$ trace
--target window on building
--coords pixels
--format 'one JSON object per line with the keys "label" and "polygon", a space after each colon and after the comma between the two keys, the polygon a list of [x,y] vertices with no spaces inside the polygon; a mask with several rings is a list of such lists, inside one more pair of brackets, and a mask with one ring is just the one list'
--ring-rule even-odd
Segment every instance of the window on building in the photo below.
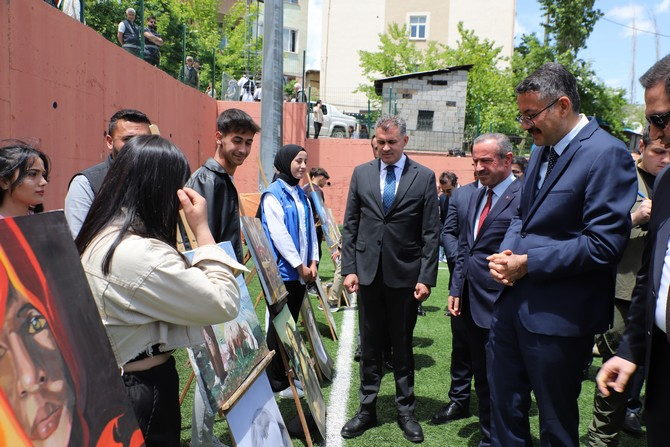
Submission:
{"label": "window on building", "polygon": [[283,51],[287,52],[296,53],[298,52],[298,30],[285,28],[283,31]]}
{"label": "window on building", "polygon": [[299,4],[299,0],[284,0],[285,3],[295,4]]}
{"label": "window on building", "polygon": [[428,20],[426,15],[409,15],[409,23],[410,39],[421,40],[425,40],[428,38],[427,34],[427,22]]}
{"label": "window on building", "polygon": [[427,131],[433,131],[433,123],[434,111],[420,110],[418,111],[417,126],[416,130]]}

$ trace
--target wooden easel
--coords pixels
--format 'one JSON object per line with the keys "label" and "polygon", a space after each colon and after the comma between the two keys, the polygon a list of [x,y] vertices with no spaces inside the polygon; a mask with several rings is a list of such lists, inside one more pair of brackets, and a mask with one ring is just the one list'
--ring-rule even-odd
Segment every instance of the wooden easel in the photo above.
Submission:
{"label": "wooden easel", "polygon": [[[276,352],[273,349],[259,361],[242,383],[235,391],[219,408],[218,413],[221,417],[225,417],[226,411],[231,408],[256,380],[269,364]],[[194,249],[198,247],[197,241],[186,220],[183,210],[180,210],[180,217],[189,241],[190,246]],[[195,374],[189,360],[187,364],[192,368],[184,388],[180,394],[179,403],[181,406],[195,377]],[[183,250],[185,246],[179,231],[177,231],[177,246]],[[278,344],[281,346],[281,339]],[[305,433],[309,433],[307,430]]]}
{"label": "wooden easel", "polygon": [[[317,328],[312,305],[306,293],[306,297],[302,304],[300,312],[307,339],[311,346],[313,356],[315,360],[316,371],[322,384],[326,380],[332,381],[334,364],[324,347],[319,332]],[[322,359],[319,353],[321,349],[325,354],[326,358]]]}
{"label": "wooden easel", "polygon": [[[275,335],[279,351],[287,374],[289,385],[292,391],[294,402],[305,438],[306,442],[309,447],[313,447],[312,437],[306,419],[294,381],[297,377],[290,365],[287,354],[285,351],[283,343],[278,334],[277,330],[275,330]],[[267,309],[270,315],[270,324],[274,324],[272,322],[277,315],[277,306],[270,306],[266,299]]]}

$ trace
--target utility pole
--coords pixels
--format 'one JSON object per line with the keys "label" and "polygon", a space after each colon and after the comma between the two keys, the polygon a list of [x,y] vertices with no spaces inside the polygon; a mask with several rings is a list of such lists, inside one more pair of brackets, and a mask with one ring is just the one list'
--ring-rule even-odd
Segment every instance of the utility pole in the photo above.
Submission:
{"label": "utility pole", "polygon": [[[283,0],[265,0],[265,10],[262,70],[263,76],[261,110],[261,138],[260,159],[262,169],[269,182],[274,171],[273,164],[275,154],[281,146],[282,140],[283,100],[282,90],[283,70]],[[260,170],[258,182],[259,191],[265,191],[265,186]]]}

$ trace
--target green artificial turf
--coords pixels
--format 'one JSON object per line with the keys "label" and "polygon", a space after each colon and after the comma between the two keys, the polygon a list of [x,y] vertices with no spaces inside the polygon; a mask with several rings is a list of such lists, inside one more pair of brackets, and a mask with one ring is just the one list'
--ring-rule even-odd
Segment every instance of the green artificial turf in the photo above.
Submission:
{"label": "green artificial turf", "polygon": [[[477,416],[477,401],[473,388],[471,407],[473,416],[444,425],[434,426],[429,423],[430,417],[446,403],[449,384],[449,363],[451,344],[450,319],[444,315],[448,294],[448,272],[445,264],[440,264],[437,287],[433,289],[430,299],[423,306],[428,315],[418,318],[414,334],[414,348],[416,368],[415,391],[417,397],[416,416],[423,428],[425,435],[424,447],[472,447],[478,445],[480,438]],[[377,406],[379,425],[358,438],[343,441],[345,447],[364,447],[409,446],[414,444],[405,440],[396,423],[394,396],[395,391],[392,373],[387,373],[383,379]],[[584,380],[579,402],[580,412],[580,443],[587,446],[587,430],[591,416],[595,375],[601,362],[597,357],[590,369],[588,380]],[[324,345],[335,362],[338,345],[332,340],[323,313],[316,310],[317,299],[311,296],[315,314]],[[189,446],[191,434],[191,418],[193,391],[192,386],[182,406],[182,445]],[[346,419],[352,417],[358,406],[358,365],[353,365],[348,407]],[[182,390],[190,372],[187,362],[188,357],[184,349],[176,353]],[[224,444],[232,445],[225,420],[216,419],[215,433]],[[280,410],[286,422],[297,414],[292,400],[278,400]],[[620,447],[646,447],[646,438],[636,439],[622,432],[620,439]],[[332,263],[327,258],[320,264],[319,272],[324,284],[332,281],[333,271]],[[531,408],[531,428],[535,445],[539,445],[538,412],[534,404]],[[254,301],[260,290],[260,284],[254,277],[249,286],[250,295]],[[265,305],[262,300],[257,307],[257,313],[263,327],[265,317]],[[322,389],[327,404],[331,386],[329,382]],[[338,312],[333,315],[339,330],[341,326],[342,312]],[[303,440],[293,439],[294,447],[302,447],[307,445]]]}

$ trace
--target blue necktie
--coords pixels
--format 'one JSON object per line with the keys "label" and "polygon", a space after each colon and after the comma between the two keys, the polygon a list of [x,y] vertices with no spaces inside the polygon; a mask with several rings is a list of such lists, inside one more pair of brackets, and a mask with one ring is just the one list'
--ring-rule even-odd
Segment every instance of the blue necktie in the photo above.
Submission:
{"label": "blue necktie", "polygon": [[387,213],[393,201],[395,193],[396,178],[395,175],[395,165],[390,165],[386,167],[387,172],[386,175],[384,188],[383,193],[383,197],[384,213]]}

